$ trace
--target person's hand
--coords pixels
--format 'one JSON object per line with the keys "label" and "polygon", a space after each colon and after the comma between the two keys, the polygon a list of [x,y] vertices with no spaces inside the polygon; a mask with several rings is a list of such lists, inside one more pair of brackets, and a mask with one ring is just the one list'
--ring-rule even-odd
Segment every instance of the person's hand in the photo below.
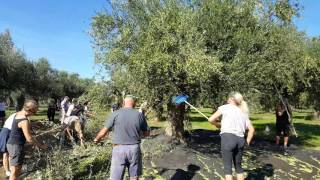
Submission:
{"label": "person's hand", "polygon": [[100,141],[97,139],[95,139],[93,140],[94,144],[98,144]]}

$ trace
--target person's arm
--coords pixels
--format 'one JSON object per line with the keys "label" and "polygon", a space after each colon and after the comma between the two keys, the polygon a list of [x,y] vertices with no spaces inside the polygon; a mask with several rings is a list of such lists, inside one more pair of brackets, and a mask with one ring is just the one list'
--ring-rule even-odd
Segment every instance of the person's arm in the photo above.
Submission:
{"label": "person's arm", "polygon": [[28,120],[23,120],[25,121],[21,121],[18,125],[18,126],[23,129],[22,130],[26,139],[26,141],[40,148],[45,149],[47,148],[47,146],[43,144],[40,144],[31,134],[30,126]]}
{"label": "person's arm", "polygon": [[250,144],[254,134],[255,130],[251,123],[249,123],[248,126],[248,133],[246,141],[249,146]]}
{"label": "person's arm", "polygon": [[105,121],[105,125],[104,126],[98,133],[95,139],[94,138],[94,143],[99,143],[103,137],[104,138],[107,134],[108,135],[112,128],[113,128],[117,115],[118,115],[117,112],[113,112],[115,113],[112,113],[110,117]]}
{"label": "person's arm", "polygon": [[212,115],[209,117],[208,121],[212,124],[216,126],[218,128],[222,127],[221,126],[220,122],[217,121],[222,114],[219,110],[217,111]]}
{"label": "person's arm", "polygon": [[108,135],[109,131],[106,127],[103,127],[98,133],[95,138],[94,141],[94,143],[99,143],[101,140],[102,139],[107,135]]}

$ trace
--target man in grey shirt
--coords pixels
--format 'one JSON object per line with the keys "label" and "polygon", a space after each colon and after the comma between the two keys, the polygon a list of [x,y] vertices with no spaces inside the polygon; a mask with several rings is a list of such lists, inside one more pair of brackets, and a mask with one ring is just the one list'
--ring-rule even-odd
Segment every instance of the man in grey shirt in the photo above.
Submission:
{"label": "man in grey shirt", "polygon": [[97,143],[111,131],[113,131],[113,145],[111,165],[111,171],[110,180],[118,180],[123,179],[125,167],[128,167],[129,177],[130,175],[130,180],[137,180],[142,174],[142,159],[140,147],[141,137],[149,136],[149,129],[146,121],[143,115],[134,109],[135,105],[135,99],[131,96],[127,96],[124,100],[123,107],[117,111],[113,112],[106,122],[103,128],[99,132],[94,140],[95,143]]}

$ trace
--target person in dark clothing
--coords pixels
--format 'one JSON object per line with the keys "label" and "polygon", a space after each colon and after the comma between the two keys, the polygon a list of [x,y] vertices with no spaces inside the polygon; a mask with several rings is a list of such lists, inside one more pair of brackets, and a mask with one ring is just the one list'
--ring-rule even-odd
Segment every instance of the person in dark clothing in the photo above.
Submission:
{"label": "person in dark clothing", "polygon": [[39,148],[46,149],[47,147],[46,145],[42,144],[39,143],[36,139],[32,137],[30,127],[29,116],[33,115],[37,112],[38,108],[38,105],[36,101],[32,100],[26,100],[21,111],[17,112],[15,117],[12,123],[12,126],[9,138],[7,142],[7,149],[9,154],[10,162],[10,167],[11,171],[10,180],[15,180],[18,178],[21,171],[22,166],[24,158],[24,144],[27,142],[31,143],[39,147]]}
{"label": "person in dark clothing", "polygon": [[286,149],[288,144],[289,138],[290,123],[289,118],[289,112],[287,112],[285,107],[284,107],[283,103],[279,103],[279,105],[277,106],[275,114],[276,114],[276,144],[279,145],[280,143],[280,138],[283,134],[284,138],[284,148]]}
{"label": "person in dark clothing", "polygon": [[55,114],[56,110],[56,106],[54,102],[55,101],[51,101],[48,106],[47,112],[47,116],[49,121],[54,121]]}
{"label": "person in dark clothing", "polygon": [[120,109],[120,105],[117,103],[113,103],[115,104],[112,104],[111,108],[111,112],[118,111],[116,110]]}
{"label": "person in dark clothing", "polygon": [[84,112],[84,106],[81,104],[77,104],[79,105],[76,105],[72,111],[71,110],[70,116],[78,116],[78,117],[82,115]]}

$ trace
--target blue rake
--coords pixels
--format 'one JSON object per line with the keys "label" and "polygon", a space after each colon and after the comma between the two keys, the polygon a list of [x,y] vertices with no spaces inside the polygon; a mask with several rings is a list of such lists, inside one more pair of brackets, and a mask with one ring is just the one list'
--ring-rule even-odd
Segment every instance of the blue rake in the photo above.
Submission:
{"label": "blue rake", "polygon": [[177,105],[181,105],[179,104],[185,103],[187,104],[194,109],[204,117],[208,120],[209,118],[200,111],[186,100],[190,97],[187,95],[182,94],[177,96],[172,97],[172,103],[176,104]]}

